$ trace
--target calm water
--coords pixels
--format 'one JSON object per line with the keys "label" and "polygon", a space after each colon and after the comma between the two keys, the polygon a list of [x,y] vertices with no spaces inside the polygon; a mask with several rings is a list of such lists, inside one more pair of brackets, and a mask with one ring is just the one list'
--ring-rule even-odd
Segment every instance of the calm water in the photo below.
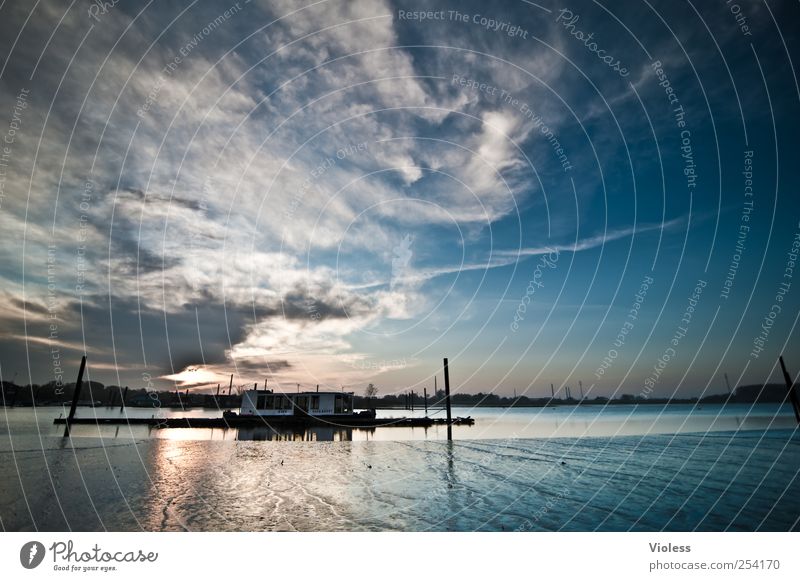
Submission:
{"label": "calm water", "polygon": [[[452,416],[473,417],[476,421],[473,426],[457,426],[453,427],[455,439],[484,439],[613,436],[794,428],[796,423],[790,405],[766,404],[734,404],[730,405],[659,405],[565,406],[545,408],[477,408],[453,407]],[[275,430],[269,427],[241,429],[153,429],[147,426],[74,426],[74,437],[96,437],[106,439],[132,439],[153,438],[207,440],[253,440],[380,441],[446,440],[446,426],[435,426],[428,428],[383,428],[371,430],[343,429],[333,424],[329,426],[304,430]],[[61,436],[64,427],[53,425],[53,418],[66,416],[66,410],[56,407],[0,409],[0,436],[35,435],[45,437]],[[220,417],[219,410],[130,408],[121,413],[118,407],[78,408],[77,417],[152,417],[156,414],[166,417]],[[425,417],[424,410],[377,410],[378,417]],[[444,410],[430,409],[428,416],[439,418],[445,417]]]}
{"label": "calm water", "polygon": [[[5,530],[400,530],[797,530],[800,511],[800,439],[790,409],[768,406],[638,406],[458,410],[454,413],[477,418],[473,427],[455,427],[455,443],[442,442],[443,428],[348,431],[331,428],[296,434],[227,430],[150,430],[138,427],[75,428],[72,440],[64,440],[51,420],[61,412],[54,408],[0,410],[0,523]],[[116,410],[82,408],[79,413],[105,415]],[[383,415],[408,415],[401,410]],[[167,414],[207,413],[171,411]]]}

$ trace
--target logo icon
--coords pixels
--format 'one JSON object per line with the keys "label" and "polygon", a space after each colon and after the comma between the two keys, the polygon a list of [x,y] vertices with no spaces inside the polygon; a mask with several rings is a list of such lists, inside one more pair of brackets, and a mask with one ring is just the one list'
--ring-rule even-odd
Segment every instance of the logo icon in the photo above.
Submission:
{"label": "logo icon", "polygon": [[407,233],[399,244],[393,248],[392,269],[390,283],[390,288],[393,289],[404,283],[406,278],[410,271],[409,266],[410,261],[413,255],[411,248],[414,239]]}
{"label": "logo icon", "polygon": [[45,546],[41,543],[34,540],[23,545],[20,551],[20,561],[23,567],[27,569],[33,569],[40,565],[45,556]]}

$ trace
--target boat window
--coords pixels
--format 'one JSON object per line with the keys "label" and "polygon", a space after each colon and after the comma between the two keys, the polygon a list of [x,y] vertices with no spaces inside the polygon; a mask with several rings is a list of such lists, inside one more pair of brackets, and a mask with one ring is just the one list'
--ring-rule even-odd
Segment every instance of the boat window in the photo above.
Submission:
{"label": "boat window", "polygon": [[320,397],[318,396],[312,396],[311,399],[311,409],[319,409],[320,405]]}

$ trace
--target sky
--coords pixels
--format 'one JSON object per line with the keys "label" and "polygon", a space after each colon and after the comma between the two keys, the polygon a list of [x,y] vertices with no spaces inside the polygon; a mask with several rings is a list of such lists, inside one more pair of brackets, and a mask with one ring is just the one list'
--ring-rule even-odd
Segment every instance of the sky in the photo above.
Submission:
{"label": "sky", "polygon": [[725,373],[733,386],[780,380],[779,354],[798,372],[800,277],[794,267],[800,245],[798,31],[800,8],[796,2],[494,2],[273,1],[206,2],[76,2],[0,3],[0,293],[0,376],[18,383],[74,382],[81,354],[87,355],[89,379],[107,384],[160,389],[216,390],[216,385],[264,383],[280,391],[308,387],[362,391],[371,382],[384,394],[431,388],[448,356],[453,391],[546,396],[570,386],[573,396],[692,396],[726,392]]}

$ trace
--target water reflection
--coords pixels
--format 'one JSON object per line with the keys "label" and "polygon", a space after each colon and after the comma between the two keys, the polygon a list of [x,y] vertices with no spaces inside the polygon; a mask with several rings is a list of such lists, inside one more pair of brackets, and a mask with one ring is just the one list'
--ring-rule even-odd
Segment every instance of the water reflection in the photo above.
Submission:
{"label": "water reflection", "polygon": [[[278,429],[264,426],[249,428],[239,428],[236,432],[236,440],[245,441],[299,441],[308,442],[313,441],[324,442],[353,441],[353,429],[349,428],[329,427],[323,427],[283,429]],[[358,431],[374,432],[374,429]]]}

